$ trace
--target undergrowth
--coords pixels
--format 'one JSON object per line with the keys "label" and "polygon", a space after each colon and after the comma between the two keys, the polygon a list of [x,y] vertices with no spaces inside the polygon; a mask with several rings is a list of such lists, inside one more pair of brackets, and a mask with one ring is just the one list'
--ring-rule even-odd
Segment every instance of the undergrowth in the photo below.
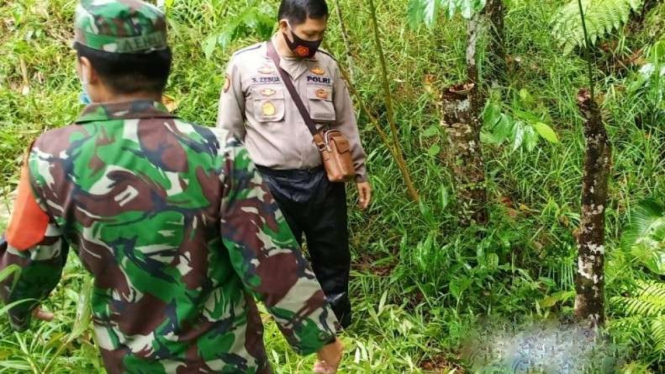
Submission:
{"label": "undergrowth", "polygon": [[[492,221],[487,227],[462,229],[458,224],[450,175],[443,163],[447,145],[439,126],[438,91],[464,79],[465,21],[459,17],[441,22],[436,28],[413,31],[406,22],[407,3],[402,0],[379,1],[377,14],[383,33],[402,146],[422,198],[420,205],[409,201],[397,167],[363,112],[359,114],[361,136],[369,155],[368,164],[376,200],[368,213],[350,210],[353,254],[351,294],[355,307],[355,323],[344,339],[348,349],[342,373],[463,372],[468,366],[459,353],[468,332],[482,320],[504,319],[513,325],[571,314],[577,257],[574,236],[579,220],[583,151],[582,120],[575,105],[575,93],[586,84],[584,60],[574,52],[564,56],[551,34],[550,21],[563,2],[554,0],[509,0],[506,22],[506,48],[508,52],[509,86],[497,92],[500,103],[528,93],[528,110],[536,111],[556,133],[559,143],[540,142],[527,148],[489,142],[484,145]],[[644,297],[643,282],[660,282],[659,276],[646,270],[630,251],[621,248],[621,236],[633,208],[643,199],[665,196],[665,150],[660,97],[651,87],[629,88],[641,78],[640,68],[652,58],[648,48],[663,38],[665,5],[653,10],[637,33],[632,26],[612,30],[598,51],[595,75],[599,78],[602,108],[615,152],[607,207],[608,256],[607,279],[611,341],[628,348],[619,370],[636,373],[656,371],[663,352],[662,338],[644,346],[633,337],[664,332],[659,315],[651,325],[635,322],[643,315],[618,300]],[[70,48],[74,0],[11,0],[0,3],[0,200],[15,187],[22,153],[40,132],[72,122],[81,108],[77,98],[81,88],[74,70],[74,54]],[[200,123],[214,125],[225,63],[233,51],[259,39],[250,31],[220,46],[211,47],[211,36],[224,34],[227,24],[246,11],[247,1],[173,0],[168,9],[171,43],[176,60],[167,93],[178,116]],[[0,373],[71,373],[100,372],[102,368],[86,318],[81,291],[89,278],[74,255],[70,258],[62,282],[44,306],[57,314],[52,323],[33,323],[33,330],[25,334],[12,333],[5,317],[0,316]],[[380,68],[367,31],[370,19],[366,5],[352,0],[340,0],[354,55],[354,83],[369,108],[384,121],[386,115],[380,85]],[[278,374],[308,372],[313,359],[294,356],[272,323],[267,323],[267,349]],[[344,65],[346,61],[338,20],[333,10],[326,44]],[[521,107],[506,104],[505,111],[524,110],[524,102]],[[625,62],[637,52],[635,65]],[[276,1],[264,1],[270,6],[276,11]]]}

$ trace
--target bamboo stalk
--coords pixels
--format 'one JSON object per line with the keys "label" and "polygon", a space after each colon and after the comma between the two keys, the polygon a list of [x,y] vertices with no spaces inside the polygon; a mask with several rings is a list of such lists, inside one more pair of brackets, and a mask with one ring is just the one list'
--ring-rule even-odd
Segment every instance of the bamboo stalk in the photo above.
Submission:
{"label": "bamboo stalk", "polygon": [[382,46],[376,13],[376,9],[373,0],[369,0],[370,10],[373,26],[374,37],[379,58],[382,74],[383,87],[384,91],[387,110],[387,119],[391,129],[393,144],[395,148],[396,161],[405,181],[408,190],[411,197],[414,201],[419,201],[419,195],[413,183],[403,155],[401,151],[397,126],[395,120],[392,96],[389,83],[385,58]]}
{"label": "bamboo stalk", "polygon": [[347,62],[349,66],[350,76],[352,81],[355,82],[355,66],[353,58],[352,51],[349,34],[345,24],[339,0],[334,0],[334,2],[339,21],[341,31],[343,40],[345,45],[345,49],[347,57]]}

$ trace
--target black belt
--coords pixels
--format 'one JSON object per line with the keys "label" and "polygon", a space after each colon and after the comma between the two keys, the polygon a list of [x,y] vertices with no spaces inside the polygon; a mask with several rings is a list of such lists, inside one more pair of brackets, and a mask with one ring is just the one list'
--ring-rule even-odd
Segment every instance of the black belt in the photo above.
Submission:
{"label": "black belt", "polygon": [[308,169],[274,169],[266,167],[260,165],[256,165],[256,166],[260,173],[271,176],[280,177],[287,177],[308,175],[315,174],[325,171],[325,169],[323,165]]}

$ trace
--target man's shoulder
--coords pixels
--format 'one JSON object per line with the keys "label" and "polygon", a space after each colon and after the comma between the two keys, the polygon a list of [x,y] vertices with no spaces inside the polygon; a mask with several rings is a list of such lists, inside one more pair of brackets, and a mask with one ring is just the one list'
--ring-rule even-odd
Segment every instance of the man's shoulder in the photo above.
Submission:
{"label": "man's shoulder", "polygon": [[211,127],[200,125],[193,123],[186,123],[200,136],[201,136],[209,142],[214,142],[218,144],[217,148],[221,151],[220,154],[225,154],[235,152],[237,148],[242,148],[243,145],[240,139],[235,136],[232,132],[226,129],[218,127]]}
{"label": "man's shoulder", "polygon": [[53,128],[46,131],[41,134],[35,139],[34,144],[64,144],[69,143],[73,136],[77,134],[84,134],[87,132],[85,128],[79,125],[73,123],[68,125],[60,127]]}
{"label": "man's shoulder", "polygon": [[265,42],[260,42],[244,48],[240,49],[233,53],[231,60],[234,61],[241,60],[247,58],[252,58],[256,56],[261,54],[264,46]]}
{"label": "man's shoulder", "polygon": [[323,49],[319,49],[315,57],[320,62],[330,66],[337,66],[338,64],[337,60],[333,54],[328,51]]}
{"label": "man's shoulder", "polygon": [[222,128],[205,126],[197,123],[187,121],[181,118],[175,120],[175,125],[177,129],[181,134],[190,138],[200,138],[209,143],[216,143],[219,145],[216,147],[222,149],[228,146],[228,142],[232,135],[228,130]]}

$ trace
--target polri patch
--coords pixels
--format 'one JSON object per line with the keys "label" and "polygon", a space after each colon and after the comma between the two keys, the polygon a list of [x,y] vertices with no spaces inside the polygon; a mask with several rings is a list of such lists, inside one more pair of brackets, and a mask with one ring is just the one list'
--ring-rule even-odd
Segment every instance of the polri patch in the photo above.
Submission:
{"label": "polri patch", "polygon": [[332,85],[332,79],[327,77],[313,76],[307,76],[307,83],[310,84],[316,84],[330,86]]}

